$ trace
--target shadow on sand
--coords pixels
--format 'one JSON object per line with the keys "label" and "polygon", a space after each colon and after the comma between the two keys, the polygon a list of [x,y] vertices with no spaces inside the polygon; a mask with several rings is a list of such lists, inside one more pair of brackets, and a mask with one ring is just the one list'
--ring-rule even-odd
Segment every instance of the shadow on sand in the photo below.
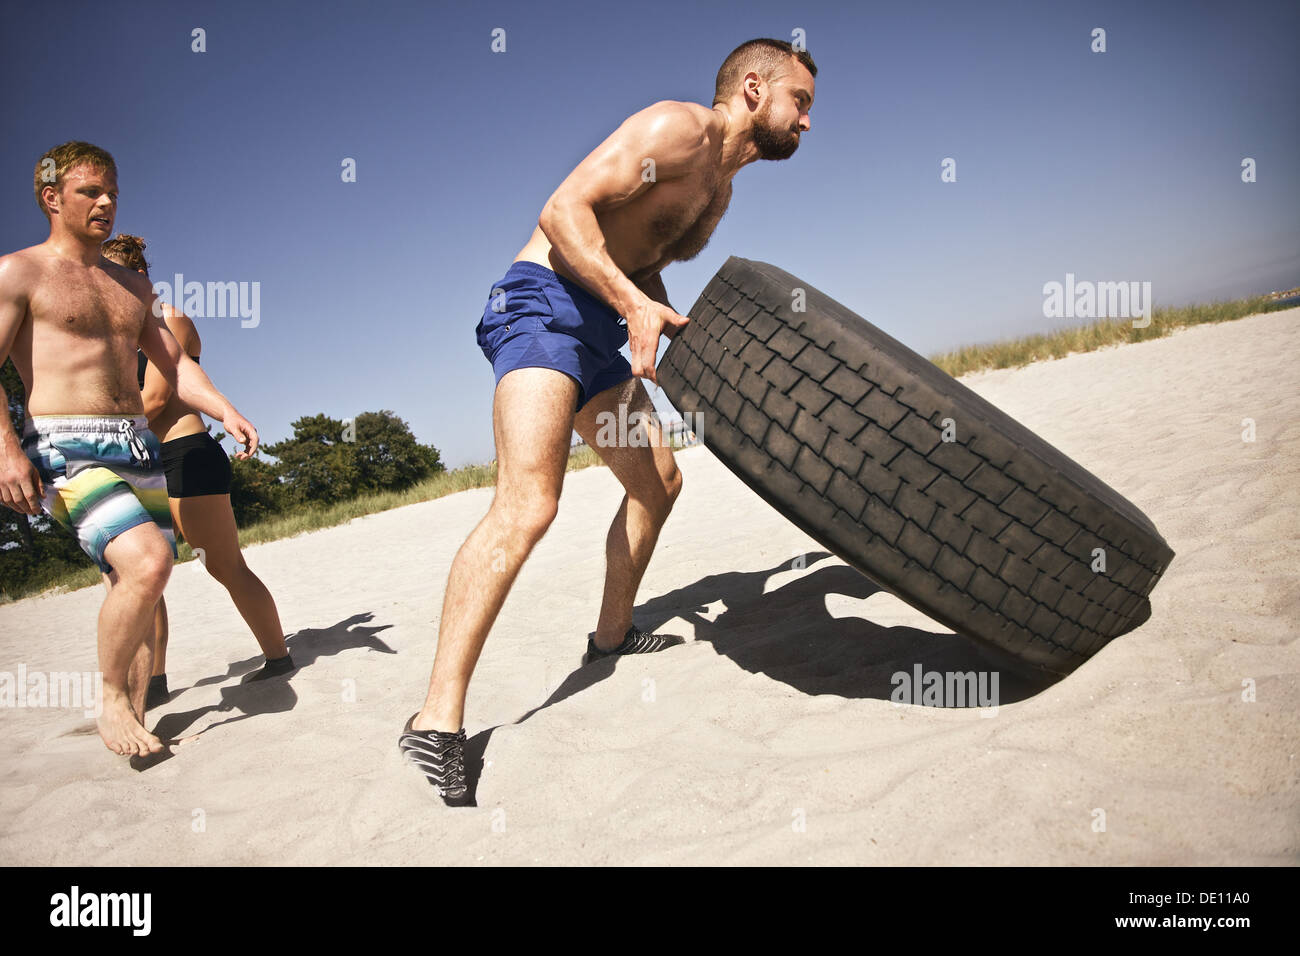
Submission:
{"label": "shadow on sand", "polygon": [[[292,676],[315,663],[320,658],[335,655],[345,650],[362,647],[388,654],[397,653],[375,635],[392,625],[370,626],[373,613],[365,612],[349,617],[328,628],[301,630],[285,639],[297,669],[287,675],[258,680],[256,676],[263,658],[260,654],[228,665],[225,674],[202,678],[191,686],[198,687],[224,683],[238,677],[244,678],[238,683],[220,689],[221,703],[188,710],[169,713],[160,718],[153,731],[166,745],[163,751],[148,758],[132,758],[132,768],[143,771],[170,758],[172,745],[203,717],[218,713],[232,715],[208,724],[192,736],[196,737],[217,727],[260,715],[287,712],[295,706],[298,698],[290,683]],[[182,688],[172,693],[173,700],[182,693],[190,688]]]}
{"label": "shadow on sand", "polygon": [[[926,672],[998,675],[996,704],[1010,704],[1039,693],[1055,680],[1002,669],[972,640],[956,635],[900,626],[885,627],[857,614],[834,617],[826,607],[828,594],[864,599],[882,590],[854,569],[840,563],[822,564],[831,554],[818,551],[807,556],[806,570],[764,594],[772,578],[793,571],[789,561],[763,571],[717,573],[653,599],[635,609],[639,628],[654,631],[676,617],[692,622],[695,642],[705,642],[748,672],[763,674],[808,695],[832,694],[848,698],[890,700],[900,685],[896,673],[914,675],[917,665]],[[618,663],[616,657],[576,668],[543,702],[513,722],[520,725],[537,713],[591,687],[610,676]],[[471,795],[475,792],[493,728],[483,730],[466,742],[466,772]]]}

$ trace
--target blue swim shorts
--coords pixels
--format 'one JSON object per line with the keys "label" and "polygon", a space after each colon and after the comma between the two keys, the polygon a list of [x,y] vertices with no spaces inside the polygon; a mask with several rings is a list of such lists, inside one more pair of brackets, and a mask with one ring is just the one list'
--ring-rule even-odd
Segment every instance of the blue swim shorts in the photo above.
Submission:
{"label": "blue swim shorts", "polygon": [[633,377],[630,363],[618,350],[629,340],[626,325],[614,310],[578,284],[557,275],[554,271],[533,262],[517,261],[493,286],[476,332],[478,344],[493,367],[497,382],[511,370],[527,367],[551,368],[571,376],[578,383],[578,410],[600,392]]}

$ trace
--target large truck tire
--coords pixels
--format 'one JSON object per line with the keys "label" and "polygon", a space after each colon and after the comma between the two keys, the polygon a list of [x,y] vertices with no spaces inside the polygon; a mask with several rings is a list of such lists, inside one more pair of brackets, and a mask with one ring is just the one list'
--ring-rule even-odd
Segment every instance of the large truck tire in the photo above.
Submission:
{"label": "large truck tire", "polygon": [[658,366],[657,379],[679,412],[692,413],[701,441],[751,488],[805,532],[884,588],[949,628],[1037,670],[1067,675],[1114,638],[1138,627],[1151,615],[1148,597],[1174,553],[1143,512],[1091,473],[928,361],[810,285],[769,264],[731,257],[708,284]]}

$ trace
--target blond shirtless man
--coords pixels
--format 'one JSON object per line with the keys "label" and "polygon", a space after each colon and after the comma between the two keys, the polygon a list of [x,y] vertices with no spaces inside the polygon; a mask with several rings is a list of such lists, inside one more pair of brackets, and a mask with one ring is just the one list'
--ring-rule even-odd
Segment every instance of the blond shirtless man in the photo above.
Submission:
{"label": "blond shirtless man", "polygon": [[[457,554],[449,573],[428,695],[421,710],[408,720],[398,744],[445,804],[466,802],[463,715],[468,684],[486,637],[523,563],[556,515],[573,430],[601,456],[627,491],[606,538],[606,576],[600,614],[583,663],[622,654],[655,652],[682,643],[682,638],[643,633],[632,623],[634,598],[659,534],[681,488],[681,475],[653,417],[653,406],[639,376],[653,380],[660,335],[674,333],[689,320],[671,308],[660,273],[671,262],[691,259],[703,249],[731,200],[731,180],[740,168],[757,160],[791,157],[809,123],[816,67],[810,56],[782,41],[761,39],[742,44],[726,58],[717,75],[713,107],[674,101],[659,102],[631,116],[576,167],[544,205],[537,227],[503,278],[494,283],[477,330],[478,342],[495,371],[494,425],[499,477],[492,506]],[[632,419],[636,413],[648,433],[632,447],[608,447],[597,439],[601,421]],[[627,342],[631,364],[618,351]]]}
{"label": "blond shirtless man", "polygon": [[112,234],[118,198],[115,162],[108,152],[85,142],[69,142],[49,150],[35,166],[35,199],[51,225],[47,241],[0,258],[0,362],[11,355],[27,391],[27,417],[21,442],[6,416],[0,416],[0,503],[24,515],[44,511],[75,534],[83,549],[113,581],[98,618],[98,656],[103,678],[103,702],[97,728],[107,748],[121,755],[143,756],[163,750],[162,742],[144,727],[145,696],[152,667],[153,615],[171,570],[175,547],[157,438],[148,428],[136,379],[136,348],[141,349],[185,403],[223,422],[225,431],[246,447],[239,458],[257,450],[257,431],[214,386],[163,325],[149,279],[102,257],[101,245]]}

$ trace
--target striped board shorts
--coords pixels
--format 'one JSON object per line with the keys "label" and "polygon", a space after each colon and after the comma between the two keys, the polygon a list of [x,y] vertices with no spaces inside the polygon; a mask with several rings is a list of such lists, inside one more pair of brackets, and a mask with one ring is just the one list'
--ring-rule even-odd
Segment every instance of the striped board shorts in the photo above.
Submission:
{"label": "striped board shorts", "polygon": [[140,524],[151,521],[157,525],[176,554],[165,476],[160,459],[160,444],[143,416],[33,416],[26,421],[21,445],[44,483],[43,510],[56,522],[72,532],[82,548],[106,574],[113,570],[103,555],[106,547],[115,537]]}

